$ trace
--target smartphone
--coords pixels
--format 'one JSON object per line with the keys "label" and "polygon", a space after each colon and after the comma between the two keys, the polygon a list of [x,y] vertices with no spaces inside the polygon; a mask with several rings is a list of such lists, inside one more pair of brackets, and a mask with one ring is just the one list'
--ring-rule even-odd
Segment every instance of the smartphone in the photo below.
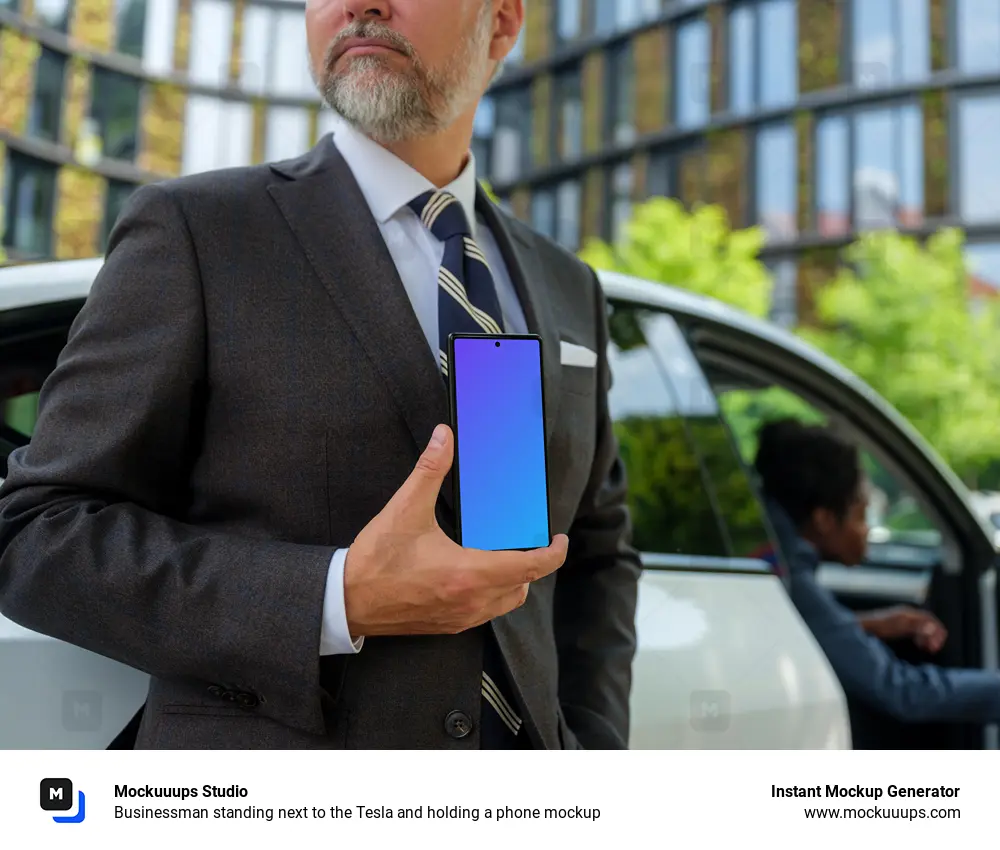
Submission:
{"label": "smartphone", "polygon": [[546,547],[551,543],[542,367],[542,341],[538,335],[489,335],[452,334],[449,338],[449,374],[452,426],[455,437],[455,457],[453,465],[458,542],[464,547],[485,550],[524,550]]}

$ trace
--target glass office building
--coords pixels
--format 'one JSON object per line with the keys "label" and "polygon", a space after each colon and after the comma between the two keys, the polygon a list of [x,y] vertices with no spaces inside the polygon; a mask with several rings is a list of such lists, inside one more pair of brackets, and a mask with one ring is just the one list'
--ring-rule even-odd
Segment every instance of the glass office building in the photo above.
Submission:
{"label": "glass office building", "polygon": [[205,170],[286,158],[304,152],[327,130],[332,114],[321,107],[308,70],[302,2],[271,0],[0,0],[0,195],[5,213],[2,241],[12,262],[102,254],[110,228],[129,193],[142,183]]}
{"label": "glass office building", "polygon": [[589,236],[613,238],[637,201],[659,194],[724,206],[734,226],[761,225],[769,236],[764,257],[775,276],[775,318],[787,322],[809,308],[808,291],[829,275],[841,248],[861,231],[889,226],[922,235],[944,225],[960,225],[967,231],[974,288],[986,292],[1000,287],[1000,11],[998,0],[551,0],[525,0],[528,19],[519,57],[495,86],[477,124],[477,152],[498,194],[516,214],[575,250]]}
{"label": "glass office building", "polygon": [[[775,274],[776,318],[788,321],[808,305],[807,292],[828,276],[841,248],[862,230],[891,226],[920,234],[954,223],[966,229],[977,288],[1000,288],[1000,20],[1000,0],[525,0],[525,29],[510,61],[477,115],[475,147],[481,171],[511,211],[574,250],[589,236],[613,238],[637,201],[656,193],[723,205],[735,227],[760,223],[769,235],[764,257]],[[141,182],[214,168],[279,159],[306,151],[329,126],[332,115],[321,108],[307,70],[302,3],[272,0],[0,0],[0,148],[5,247],[14,259],[90,256],[100,252],[123,200]]]}

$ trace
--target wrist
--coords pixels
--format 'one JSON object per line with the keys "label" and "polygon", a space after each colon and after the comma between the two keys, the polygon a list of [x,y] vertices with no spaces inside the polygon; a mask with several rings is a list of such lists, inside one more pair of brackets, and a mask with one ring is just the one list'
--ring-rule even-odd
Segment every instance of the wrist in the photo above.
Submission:
{"label": "wrist", "polygon": [[361,601],[362,595],[359,591],[358,584],[359,571],[358,566],[359,555],[352,546],[347,551],[344,562],[343,589],[345,618],[350,639],[355,642],[363,638],[365,634],[364,623],[364,607]]}

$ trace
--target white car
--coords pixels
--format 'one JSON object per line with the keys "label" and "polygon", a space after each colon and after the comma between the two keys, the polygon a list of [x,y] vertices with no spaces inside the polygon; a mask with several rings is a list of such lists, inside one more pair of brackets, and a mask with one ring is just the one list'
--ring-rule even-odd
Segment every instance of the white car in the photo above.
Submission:
{"label": "white car", "polygon": [[[825,565],[820,576],[848,605],[873,607],[899,602],[930,605],[951,630],[944,663],[992,667],[997,665],[995,551],[960,482],[885,402],[847,371],[784,331],[721,305],[664,285],[601,273],[608,300],[613,342],[609,350],[614,382],[610,401],[629,475],[635,543],[645,560],[637,613],[638,649],[634,670],[631,746],[635,748],[716,748],[983,747],[995,746],[995,732],[942,724],[929,729],[907,728],[849,705],[827,661],[789,599],[768,558],[782,549],[765,517],[750,468],[754,411],[790,403],[838,426],[864,446],[886,499],[883,514],[890,526],[899,515],[933,541],[931,547],[895,542],[892,535],[873,542],[870,563],[852,570]],[[102,657],[26,630],[0,616],[0,748],[131,748],[146,693],[147,675]],[[37,391],[52,369],[71,323],[103,261],[96,259],[0,269],[0,478],[6,474],[6,453],[29,440]]]}

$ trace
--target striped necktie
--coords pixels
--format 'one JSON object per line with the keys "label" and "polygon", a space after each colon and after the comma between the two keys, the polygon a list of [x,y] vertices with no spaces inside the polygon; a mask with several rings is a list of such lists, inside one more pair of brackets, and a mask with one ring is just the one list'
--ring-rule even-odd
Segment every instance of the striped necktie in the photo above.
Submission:
{"label": "striped necktie", "polygon": [[[447,342],[451,333],[503,333],[503,320],[494,282],[484,254],[474,240],[468,218],[456,197],[448,192],[431,190],[418,197],[408,204],[429,230],[444,246],[444,256],[438,272],[439,337],[439,360],[442,376],[448,376]],[[480,738],[483,749],[506,749],[526,746],[526,735],[520,734],[522,722],[513,705],[504,695],[509,688],[502,657],[489,624],[483,627],[485,635],[484,663],[481,684],[482,703]]]}

